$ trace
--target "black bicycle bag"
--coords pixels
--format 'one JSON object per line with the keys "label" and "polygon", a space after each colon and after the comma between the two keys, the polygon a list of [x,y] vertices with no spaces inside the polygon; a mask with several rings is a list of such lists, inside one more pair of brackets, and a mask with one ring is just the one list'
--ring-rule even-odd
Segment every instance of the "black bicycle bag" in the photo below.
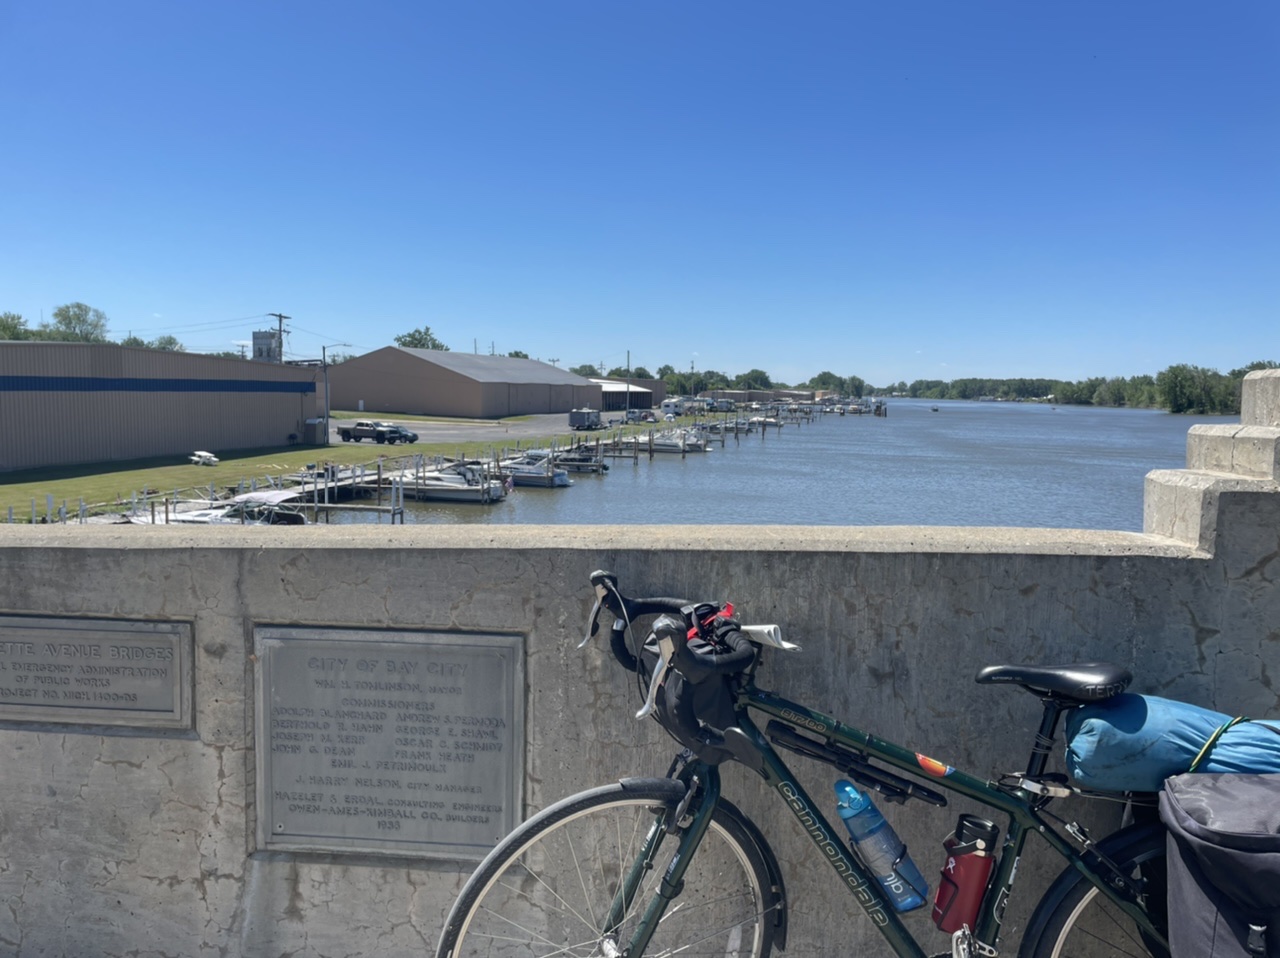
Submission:
{"label": "black bicycle bag", "polygon": [[[719,746],[722,731],[736,725],[732,679],[726,676],[711,676],[695,684],[676,669],[672,668],[666,674],[656,697],[654,716],[659,723],[678,743],[694,752],[701,760],[710,764],[719,764],[731,758],[731,753]],[[724,643],[720,633],[737,630],[737,623],[730,621],[718,627],[712,643],[696,637],[689,640],[689,647],[697,654],[723,651]],[[643,673],[647,682],[658,662],[658,645],[656,636],[651,633],[644,646],[641,657]]]}
{"label": "black bicycle bag", "polygon": [[1280,774],[1195,773],[1169,777],[1159,798],[1161,818],[1168,829],[1168,906],[1171,958],[1280,958]]}

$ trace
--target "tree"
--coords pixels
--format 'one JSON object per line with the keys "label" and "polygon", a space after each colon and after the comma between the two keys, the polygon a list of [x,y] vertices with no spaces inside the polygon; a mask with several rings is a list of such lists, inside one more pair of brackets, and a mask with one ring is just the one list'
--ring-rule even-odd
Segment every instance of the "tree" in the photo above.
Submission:
{"label": "tree", "polygon": [[420,328],[394,337],[395,343],[404,348],[426,349],[430,350],[449,351],[449,347],[437,338],[427,325]]}
{"label": "tree", "polygon": [[9,340],[23,340],[29,338],[30,332],[23,317],[19,314],[11,312],[0,313],[0,341]]}
{"label": "tree", "polygon": [[807,388],[821,391],[844,392],[845,379],[829,371],[823,371],[809,380]]}
{"label": "tree", "polygon": [[736,389],[756,389],[765,390],[773,388],[772,380],[763,370],[753,369],[734,378],[733,384]]}
{"label": "tree", "polygon": [[599,369],[593,365],[585,364],[570,368],[568,371],[573,374],[586,378],[594,378],[600,375]]}
{"label": "tree", "polygon": [[659,367],[656,374],[656,378],[664,380],[675,373],[674,367],[669,364],[666,364]]}
{"label": "tree", "polygon": [[1125,379],[1118,377],[1113,377],[1104,381],[1094,392],[1091,403],[1096,406],[1123,406],[1126,400],[1125,391]]}
{"label": "tree", "polygon": [[645,367],[641,366],[629,370],[623,367],[616,367],[607,373],[608,378],[618,378],[653,379],[653,376]]}
{"label": "tree", "polygon": [[729,388],[730,380],[728,376],[721,372],[713,370],[706,370],[701,374],[706,383],[706,389],[710,390],[723,389]]}
{"label": "tree", "polygon": [[[171,335],[165,335],[151,341],[146,341],[137,336],[131,334],[119,343],[122,346],[140,348],[146,348],[164,351],[185,351],[183,344]],[[240,359],[239,354],[231,354]]]}
{"label": "tree", "polygon": [[33,338],[58,341],[100,343],[107,342],[107,316],[100,310],[94,309],[78,301],[55,308],[52,314],[52,322],[42,324],[36,328]]}
{"label": "tree", "polygon": [[530,359],[528,353],[520,350],[512,350],[507,354],[509,358],[517,358]]}
{"label": "tree", "polygon": [[[1273,361],[1256,361],[1242,368],[1231,370],[1228,375],[1232,378],[1242,380],[1248,372],[1280,368],[1280,363]],[[0,315],[0,325],[2,325],[4,315]]]}

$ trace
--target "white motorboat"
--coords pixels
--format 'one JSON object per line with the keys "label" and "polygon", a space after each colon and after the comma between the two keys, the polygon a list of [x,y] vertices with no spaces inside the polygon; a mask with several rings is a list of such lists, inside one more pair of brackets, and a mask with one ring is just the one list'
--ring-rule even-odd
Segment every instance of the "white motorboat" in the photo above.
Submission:
{"label": "white motorboat", "polygon": [[623,437],[616,442],[618,446],[629,451],[636,449],[640,452],[648,452],[651,448],[654,453],[682,453],[703,452],[707,451],[707,440],[694,430],[677,428],[654,433],[650,435],[632,435]]}
{"label": "white motorboat", "polygon": [[548,450],[531,450],[520,455],[503,460],[498,463],[499,471],[516,485],[547,487],[566,487],[573,484],[566,469],[557,467]]}
{"label": "white motorboat", "polygon": [[[562,468],[569,472],[590,473],[602,473],[608,471],[609,465],[605,462],[598,446],[593,446],[585,444],[577,444],[566,449],[558,450],[552,450],[550,454],[556,467]],[[542,453],[543,449],[536,452]]]}
{"label": "white motorboat", "polygon": [[226,500],[189,501],[185,500],[169,502],[163,512],[131,514],[125,517],[128,522],[136,524],[218,524],[249,525],[300,525],[310,523],[302,511],[299,494],[293,490],[273,490],[251,491]]}
{"label": "white motorboat", "polygon": [[406,481],[406,492],[421,500],[430,500],[486,503],[497,502],[505,498],[507,490],[502,481],[489,477],[479,464],[467,462],[455,462],[442,465],[437,468],[416,473]]}

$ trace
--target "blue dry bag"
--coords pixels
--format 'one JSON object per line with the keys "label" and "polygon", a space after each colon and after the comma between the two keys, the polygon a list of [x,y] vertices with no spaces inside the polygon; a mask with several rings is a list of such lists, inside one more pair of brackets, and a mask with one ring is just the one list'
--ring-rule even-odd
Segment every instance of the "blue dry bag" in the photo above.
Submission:
{"label": "blue dry bag", "polygon": [[1104,791],[1159,792],[1166,777],[1187,772],[1252,773],[1280,772],[1280,722],[1236,720],[1231,716],[1189,704],[1153,696],[1124,693],[1106,701],[1084,706],[1067,715],[1066,767],[1073,781],[1080,787]]}

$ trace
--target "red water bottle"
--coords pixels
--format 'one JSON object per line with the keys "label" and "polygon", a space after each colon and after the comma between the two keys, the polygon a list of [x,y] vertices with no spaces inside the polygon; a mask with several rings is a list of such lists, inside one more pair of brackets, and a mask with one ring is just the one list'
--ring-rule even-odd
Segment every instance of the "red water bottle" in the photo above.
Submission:
{"label": "red water bottle", "polygon": [[999,829],[993,822],[963,813],[959,818],[954,834],[943,841],[947,856],[941,871],[941,876],[932,911],[932,918],[936,926],[944,932],[951,934],[966,926],[973,930],[994,862],[992,853],[998,839]]}

